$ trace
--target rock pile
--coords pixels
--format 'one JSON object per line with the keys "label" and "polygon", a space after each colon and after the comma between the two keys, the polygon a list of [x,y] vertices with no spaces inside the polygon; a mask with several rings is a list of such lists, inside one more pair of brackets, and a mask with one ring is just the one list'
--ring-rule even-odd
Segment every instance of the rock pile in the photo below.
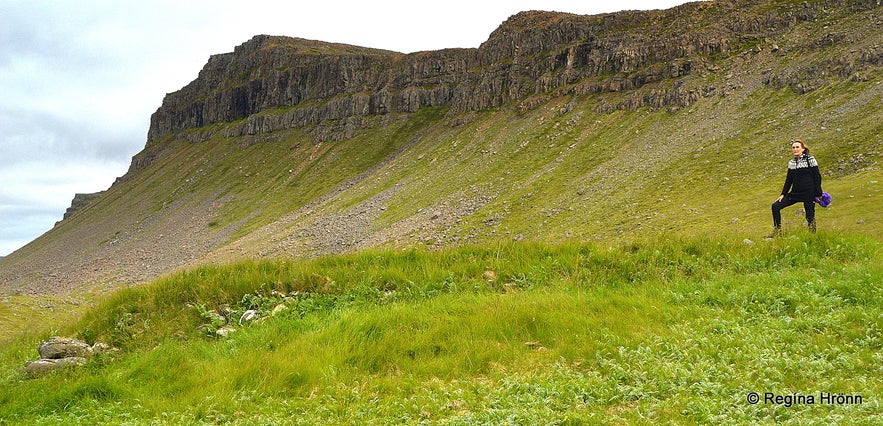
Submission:
{"label": "rock pile", "polygon": [[234,312],[229,305],[224,305],[217,310],[209,310],[202,313],[203,317],[210,322],[198,326],[198,329],[210,336],[223,337],[227,337],[236,331],[236,325],[242,326],[256,322],[260,322],[276,315],[289,308],[285,303],[278,303],[270,312],[269,317],[259,309],[247,309],[239,316],[238,323],[234,317]]}
{"label": "rock pile", "polygon": [[117,349],[103,343],[97,343],[91,346],[87,343],[83,341],[74,339],[59,337],[52,337],[50,340],[40,343],[38,350],[41,359],[26,363],[25,369],[28,375],[36,377],[41,376],[53,371],[66,368],[85,365],[87,359],[98,354],[112,351]]}

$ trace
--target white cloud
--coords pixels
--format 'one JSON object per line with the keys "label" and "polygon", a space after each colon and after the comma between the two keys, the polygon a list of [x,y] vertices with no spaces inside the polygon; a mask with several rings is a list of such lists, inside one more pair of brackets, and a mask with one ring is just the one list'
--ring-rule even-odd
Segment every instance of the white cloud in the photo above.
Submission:
{"label": "white cloud", "polygon": [[69,163],[59,162],[56,158],[45,161],[29,161],[3,167],[0,171],[4,183],[0,188],[0,249],[0,255],[7,254],[52,228],[57,221],[61,220],[64,213],[76,193],[88,193],[101,191],[107,188],[109,179],[123,174],[129,163],[110,162],[87,159]]}

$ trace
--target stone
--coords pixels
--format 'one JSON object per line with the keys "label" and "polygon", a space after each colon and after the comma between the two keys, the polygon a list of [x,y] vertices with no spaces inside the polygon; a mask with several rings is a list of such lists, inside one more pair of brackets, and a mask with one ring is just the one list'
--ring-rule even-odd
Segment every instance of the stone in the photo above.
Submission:
{"label": "stone", "polygon": [[257,320],[260,316],[260,312],[257,310],[246,310],[242,315],[239,320],[239,325]]}
{"label": "stone", "polygon": [[119,349],[111,346],[102,342],[97,342],[91,347],[91,351],[93,355],[95,355],[112,352],[118,351]]}
{"label": "stone", "polygon": [[220,337],[227,337],[235,332],[237,330],[233,327],[228,325],[220,328],[215,332],[216,335]]}
{"label": "stone", "polygon": [[279,304],[274,307],[274,308],[271,313],[271,316],[274,316],[278,314],[287,309],[287,305],[283,304]]}
{"label": "stone", "polygon": [[86,361],[87,361],[85,357],[63,357],[65,358],[53,359],[42,359],[26,363],[25,370],[30,376],[37,377],[42,376],[53,371],[72,367],[85,365]]}
{"label": "stone", "polygon": [[229,304],[224,304],[219,307],[218,312],[219,314],[223,316],[225,320],[224,321],[225,323],[229,323],[232,315],[233,313],[231,308]]}
{"label": "stone", "polygon": [[49,341],[43,342],[38,346],[38,351],[42,359],[58,359],[70,357],[80,357],[85,358],[93,355],[92,347],[84,341],[74,339],[59,337],[52,337]]}
{"label": "stone", "polygon": [[39,344],[38,349],[41,359],[25,363],[25,371],[33,377],[40,376],[60,369],[84,365],[89,357],[118,350],[118,349],[104,343],[99,342],[91,346],[87,343],[80,340],[55,336]]}
{"label": "stone", "polygon": [[217,311],[213,310],[209,310],[206,314],[207,319],[209,319],[213,325],[222,325],[227,323],[227,317],[223,315]]}

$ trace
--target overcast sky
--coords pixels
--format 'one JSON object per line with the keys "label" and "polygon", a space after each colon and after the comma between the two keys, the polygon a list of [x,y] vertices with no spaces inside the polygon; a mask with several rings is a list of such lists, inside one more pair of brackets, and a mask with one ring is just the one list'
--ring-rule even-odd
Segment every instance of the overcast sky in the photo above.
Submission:
{"label": "overcast sky", "polygon": [[627,9],[664,9],[686,2],[675,0],[633,0],[601,1],[571,0],[511,0],[496,2],[453,0],[426,3],[382,0],[311,1],[307,2],[259,0],[248,1],[204,0],[98,1],[0,0],[0,184],[0,257],[11,252],[44,233],[60,220],[75,194],[103,191],[127,170],[131,157],[144,147],[150,116],[160,105],[165,94],[179,89],[194,79],[211,54],[225,53],[257,34],[281,35],[407,52],[459,47],[477,47],[508,17],[523,10],[547,10],[583,14],[604,13]]}

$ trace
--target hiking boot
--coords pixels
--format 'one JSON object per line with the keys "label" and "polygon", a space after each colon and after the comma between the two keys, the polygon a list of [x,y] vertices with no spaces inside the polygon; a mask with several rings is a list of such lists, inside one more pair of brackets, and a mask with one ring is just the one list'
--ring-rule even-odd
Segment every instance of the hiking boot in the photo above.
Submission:
{"label": "hiking boot", "polygon": [[816,223],[814,219],[812,222],[808,223],[808,227],[811,233],[815,233],[816,231]]}
{"label": "hiking boot", "polygon": [[773,239],[778,237],[782,235],[782,233],[781,228],[774,228],[773,232],[769,235],[764,238],[767,239]]}

